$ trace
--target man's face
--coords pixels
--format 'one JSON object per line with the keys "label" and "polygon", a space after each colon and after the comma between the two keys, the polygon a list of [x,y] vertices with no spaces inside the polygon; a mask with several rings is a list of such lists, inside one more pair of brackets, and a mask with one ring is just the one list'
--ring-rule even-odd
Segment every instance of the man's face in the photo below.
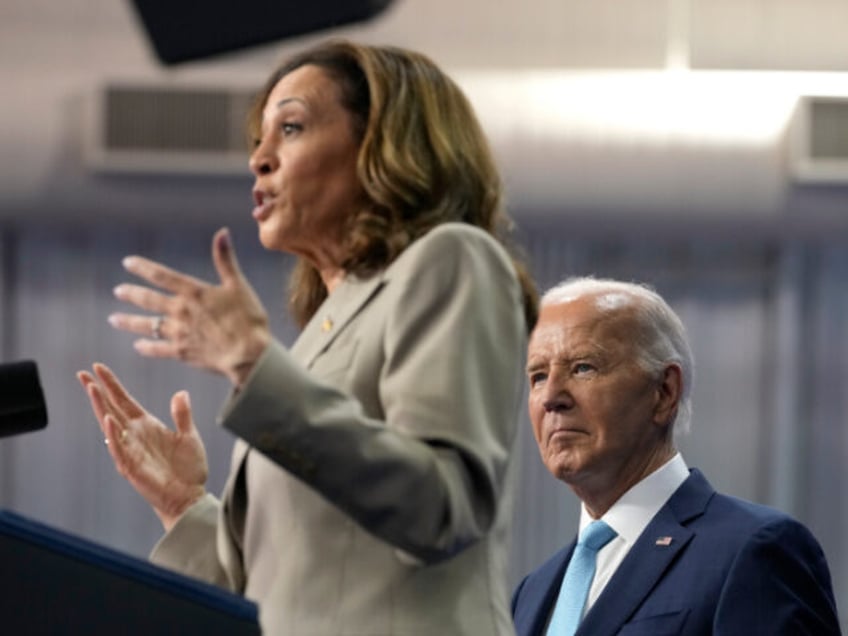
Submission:
{"label": "man's face", "polygon": [[579,495],[581,490],[620,494],[644,475],[646,469],[668,445],[668,412],[661,379],[653,378],[637,364],[635,347],[636,325],[630,304],[602,311],[596,305],[597,296],[586,296],[572,301],[544,306],[530,340],[528,353],[529,415],[543,462],[554,476],[572,486]]}

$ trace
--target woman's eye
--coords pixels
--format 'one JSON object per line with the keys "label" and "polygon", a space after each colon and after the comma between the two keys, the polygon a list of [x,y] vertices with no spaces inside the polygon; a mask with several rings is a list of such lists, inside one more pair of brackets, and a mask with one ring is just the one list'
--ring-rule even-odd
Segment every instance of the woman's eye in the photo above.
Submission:
{"label": "woman's eye", "polygon": [[301,125],[297,123],[287,122],[281,125],[281,129],[284,135],[288,135],[293,134],[303,129]]}

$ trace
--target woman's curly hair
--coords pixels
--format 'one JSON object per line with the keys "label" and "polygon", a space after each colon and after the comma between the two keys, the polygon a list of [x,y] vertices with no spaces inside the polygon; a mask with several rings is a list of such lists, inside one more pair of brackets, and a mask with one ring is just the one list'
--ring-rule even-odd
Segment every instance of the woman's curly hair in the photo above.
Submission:
{"label": "woman's curly hair", "polygon": [[[248,133],[258,139],[262,110],[272,89],[283,76],[304,65],[320,66],[338,84],[342,104],[352,116],[354,132],[360,142],[357,171],[366,202],[346,221],[343,270],[365,277],[386,267],[409,245],[438,224],[453,221],[466,223],[482,228],[502,243],[510,252],[524,292],[528,331],[536,323],[538,296],[527,268],[508,239],[513,226],[503,206],[502,183],[490,147],[471,105],[459,87],[426,56],[402,48],[361,45],[342,40],[330,40],[293,56],[273,73],[258,96],[249,117]],[[300,257],[290,278],[289,305],[297,324],[304,326],[327,296],[327,290],[314,266]]]}

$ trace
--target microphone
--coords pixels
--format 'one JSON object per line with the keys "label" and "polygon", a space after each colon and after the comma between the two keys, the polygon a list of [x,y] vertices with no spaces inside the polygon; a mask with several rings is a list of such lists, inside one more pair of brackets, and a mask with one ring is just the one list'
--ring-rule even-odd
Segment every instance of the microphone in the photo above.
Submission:
{"label": "microphone", "polygon": [[0,364],[0,437],[4,437],[32,431],[46,427],[47,423],[47,411],[35,361],[30,360]]}

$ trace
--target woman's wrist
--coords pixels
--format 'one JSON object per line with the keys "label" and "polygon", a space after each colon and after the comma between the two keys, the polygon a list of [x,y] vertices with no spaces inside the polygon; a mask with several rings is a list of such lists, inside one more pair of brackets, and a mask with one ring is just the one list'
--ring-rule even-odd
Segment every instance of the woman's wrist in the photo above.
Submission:
{"label": "woman's wrist", "polygon": [[234,387],[238,389],[244,385],[258,362],[267,348],[271,340],[270,332],[264,331],[256,335],[251,342],[246,348],[244,353],[239,362],[234,364],[227,375]]}
{"label": "woman's wrist", "polygon": [[200,486],[190,494],[181,502],[173,506],[171,510],[154,509],[162,524],[166,532],[170,531],[184,515],[187,511],[202,499],[206,493],[205,487]]}

